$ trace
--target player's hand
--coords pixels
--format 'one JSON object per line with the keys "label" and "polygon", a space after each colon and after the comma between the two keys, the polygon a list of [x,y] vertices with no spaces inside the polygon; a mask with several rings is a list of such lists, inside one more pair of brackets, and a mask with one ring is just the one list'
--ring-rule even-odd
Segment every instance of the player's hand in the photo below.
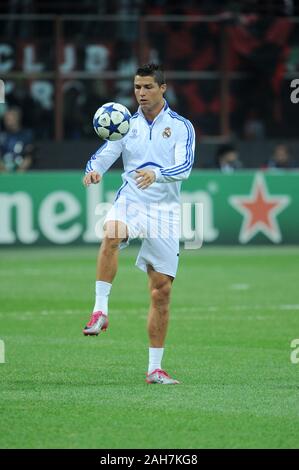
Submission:
{"label": "player's hand", "polygon": [[150,170],[136,170],[137,175],[135,177],[136,183],[138,188],[141,189],[145,189],[153,183],[154,183],[156,179],[156,175],[154,171]]}
{"label": "player's hand", "polygon": [[100,182],[101,180],[101,176],[98,172],[94,171],[92,171],[84,176],[83,181],[84,186],[88,187],[91,184],[96,184]]}

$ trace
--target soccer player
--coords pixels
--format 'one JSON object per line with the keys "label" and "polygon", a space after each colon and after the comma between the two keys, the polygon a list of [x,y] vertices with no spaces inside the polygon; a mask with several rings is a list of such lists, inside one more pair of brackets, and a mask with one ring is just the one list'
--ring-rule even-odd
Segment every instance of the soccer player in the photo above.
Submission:
{"label": "soccer player", "polygon": [[105,173],[121,154],[124,166],[123,183],[116,196],[113,206],[106,216],[104,224],[104,235],[97,260],[96,295],[94,308],[89,322],[83,330],[84,335],[97,335],[108,328],[108,299],[117,268],[119,248],[126,246],[132,238],[142,238],[142,244],[135,265],[148,274],[151,303],[148,316],[149,356],[148,372],[146,378],[146,383],[173,384],[179,383],[163,370],[161,365],[169,318],[169,307],[172,284],[177,272],[179,249],[180,219],[180,205],[179,201],[181,182],[189,177],[194,159],[194,129],[190,122],[170,109],[164,97],[166,86],[163,70],[157,64],[147,64],[137,69],[134,81],[135,96],[139,105],[138,111],[131,118],[130,130],[124,138],[118,141],[106,141],[91,158],[87,164],[85,176],[83,182],[85,186],[99,183]]}

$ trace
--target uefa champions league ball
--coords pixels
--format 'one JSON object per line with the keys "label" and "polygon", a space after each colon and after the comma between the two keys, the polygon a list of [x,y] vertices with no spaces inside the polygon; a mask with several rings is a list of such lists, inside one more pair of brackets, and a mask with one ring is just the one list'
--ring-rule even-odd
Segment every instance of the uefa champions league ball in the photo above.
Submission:
{"label": "uefa champions league ball", "polygon": [[93,126],[96,132],[101,139],[112,141],[116,141],[122,139],[128,132],[130,128],[130,123],[131,113],[126,107],[121,104],[113,102],[109,102],[101,106],[96,112],[93,119]]}

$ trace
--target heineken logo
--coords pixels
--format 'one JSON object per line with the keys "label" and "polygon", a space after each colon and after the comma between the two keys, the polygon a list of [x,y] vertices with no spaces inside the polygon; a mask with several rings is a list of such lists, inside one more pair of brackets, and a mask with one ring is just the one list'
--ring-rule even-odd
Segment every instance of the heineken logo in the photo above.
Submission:
{"label": "heineken logo", "polygon": [[281,231],[277,217],[290,203],[290,197],[286,195],[274,194],[270,193],[263,175],[258,172],[255,177],[249,194],[236,195],[229,197],[230,204],[243,216],[243,220],[239,235],[239,242],[243,244],[248,243],[253,237],[259,233],[263,233],[268,239],[277,244],[282,241]]}
{"label": "heineken logo", "polygon": [[[200,248],[202,240],[204,244],[259,243],[299,243],[299,224],[297,214],[299,203],[299,196],[298,192],[299,176],[298,172],[278,173],[254,173],[245,172],[225,176],[215,172],[205,174],[194,171],[181,194],[181,234],[180,238],[188,249]],[[24,175],[1,175],[0,204],[0,245],[25,244],[23,245],[44,244],[97,243],[102,237],[103,222],[107,213],[114,201],[120,178],[115,178],[115,174],[106,174],[103,183],[91,186],[87,191],[81,186],[81,173],[67,174],[56,173],[34,174],[29,173]]]}

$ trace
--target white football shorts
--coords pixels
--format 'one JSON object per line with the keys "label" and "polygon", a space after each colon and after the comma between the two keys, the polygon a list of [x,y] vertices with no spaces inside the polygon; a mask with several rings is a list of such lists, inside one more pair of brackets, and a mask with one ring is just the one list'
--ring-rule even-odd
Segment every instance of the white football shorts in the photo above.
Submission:
{"label": "white football shorts", "polygon": [[125,196],[120,196],[115,202],[105,217],[104,224],[108,221],[113,221],[118,220],[127,225],[129,237],[127,241],[121,243],[120,249],[124,248],[129,245],[130,240],[140,238],[142,241],[141,247],[136,260],[136,266],[147,273],[147,265],[152,266],[155,271],[175,277],[177,272],[179,255],[180,218],[179,211],[179,207],[176,203],[172,208],[154,204],[150,206],[128,200]]}

